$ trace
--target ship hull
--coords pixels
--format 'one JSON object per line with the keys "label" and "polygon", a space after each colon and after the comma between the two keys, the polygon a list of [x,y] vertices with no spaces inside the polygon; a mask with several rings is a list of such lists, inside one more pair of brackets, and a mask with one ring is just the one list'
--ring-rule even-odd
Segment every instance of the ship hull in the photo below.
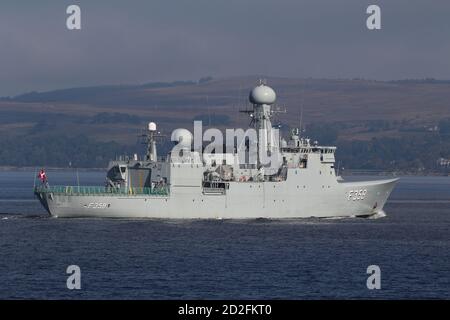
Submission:
{"label": "ship hull", "polygon": [[360,182],[337,182],[330,184],[317,183],[303,184],[298,181],[272,182],[230,182],[228,189],[222,193],[205,193],[201,186],[172,186],[170,195],[77,195],[59,194],[47,192],[36,192],[37,196],[50,215],[56,217],[94,217],[117,218],[149,218],[172,219],[252,219],[257,218],[280,219],[285,218],[332,217],[372,216],[383,212],[383,207],[398,179],[389,179]]}

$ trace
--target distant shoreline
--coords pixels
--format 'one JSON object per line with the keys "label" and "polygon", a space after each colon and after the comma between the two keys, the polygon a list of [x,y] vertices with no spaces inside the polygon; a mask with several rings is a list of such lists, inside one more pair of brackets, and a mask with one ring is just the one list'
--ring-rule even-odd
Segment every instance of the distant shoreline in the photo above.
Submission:
{"label": "distant shoreline", "polygon": [[27,167],[2,166],[0,166],[0,172],[9,171],[36,171],[43,167],[45,170],[52,171],[70,171],[70,170],[74,171],[78,170],[79,171],[104,171],[108,168],[84,168],[64,167],[49,167],[45,166]]}
{"label": "distant shoreline", "polygon": [[[445,177],[449,174],[438,172],[428,172],[419,174],[415,173],[407,172],[396,171],[394,172],[390,171],[376,170],[364,170],[356,169],[352,170],[348,169],[340,173],[340,175],[347,176],[392,176],[396,177],[405,176],[441,176]],[[44,169],[48,171],[75,171],[77,170],[83,172],[94,171],[98,171],[105,172],[108,168],[85,168],[63,167],[45,167],[44,165]],[[0,172],[25,171],[36,171],[42,167],[40,166],[33,167],[29,166],[24,167],[4,166],[0,166]]]}

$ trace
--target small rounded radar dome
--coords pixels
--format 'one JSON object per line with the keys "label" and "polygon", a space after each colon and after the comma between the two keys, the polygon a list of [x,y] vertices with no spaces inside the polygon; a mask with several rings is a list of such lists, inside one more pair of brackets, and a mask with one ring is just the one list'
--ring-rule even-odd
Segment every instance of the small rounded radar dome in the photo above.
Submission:
{"label": "small rounded radar dome", "polygon": [[156,128],[156,123],[152,122],[149,122],[148,125],[148,130],[151,131],[156,131],[157,127]]}
{"label": "small rounded radar dome", "polygon": [[192,143],[193,137],[190,131],[186,129],[182,128],[180,128],[173,131],[171,137],[171,141],[172,141],[176,144],[181,146],[182,147],[190,148]]}
{"label": "small rounded radar dome", "polygon": [[254,104],[266,104],[270,105],[275,103],[276,99],[276,94],[274,90],[270,87],[263,84],[261,84],[252,89],[250,93],[249,98],[250,102]]}

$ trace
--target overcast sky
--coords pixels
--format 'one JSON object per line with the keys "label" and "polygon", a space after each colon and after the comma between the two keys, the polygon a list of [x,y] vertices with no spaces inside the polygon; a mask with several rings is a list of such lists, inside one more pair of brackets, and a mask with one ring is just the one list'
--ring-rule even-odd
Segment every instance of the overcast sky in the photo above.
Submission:
{"label": "overcast sky", "polygon": [[[183,0],[63,1],[59,0],[47,1],[2,0],[0,4],[0,96],[76,86],[198,79],[205,76],[222,77],[244,75],[284,76],[289,77],[395,79],[432,77],[440,79],[450,79],[450,1],[446,0],[291,0]],[[366,27],[366,8],[371,4],[378,4],[382,11],[382,30],[370,32]],[[78,4],[81,8],[82,31],[69,31],[66,27],[66,7],[71,4]]]}

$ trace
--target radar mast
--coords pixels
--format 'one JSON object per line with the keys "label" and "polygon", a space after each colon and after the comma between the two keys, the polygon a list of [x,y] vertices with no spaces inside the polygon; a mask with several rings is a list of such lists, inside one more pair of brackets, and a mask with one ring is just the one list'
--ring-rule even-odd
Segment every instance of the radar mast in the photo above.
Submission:
{"label": "radar mast", "polygon": [[147,145],[146,160],[156,162],[157,160],[156,138],[161,137],[162,137],[161,133],[157,131],[157,128],[155,123],[154,122],[150,122],[149,121],[147,130],[143,136],[145,138],[145,142]]}

